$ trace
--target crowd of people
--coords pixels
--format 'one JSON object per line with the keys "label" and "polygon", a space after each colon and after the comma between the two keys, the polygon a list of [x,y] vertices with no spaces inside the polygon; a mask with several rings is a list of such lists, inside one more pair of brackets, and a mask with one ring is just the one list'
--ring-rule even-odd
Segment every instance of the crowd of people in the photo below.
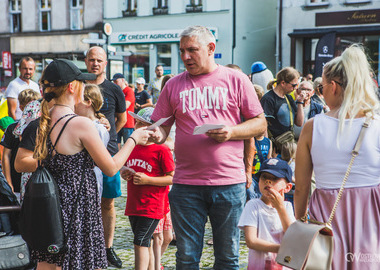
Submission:
{"label": "crowd of people", "polygon": [[[40,82],[42,98],[31,80],[34,70],[33,58],[23,58],[20,63],[20,77],[11,82],[6,93],[10,116],[0,120],[0,126],[6,131],[3,140],[2,171],[7,182],[21,202],[29,176],[40,162],[51,171],[58,185],[65,231],[73,214],[75,221],[68,237],[69,250],[61,255],[32,250],[32,258],[38,262],[37,269],[104,269],[110,264],[122,269],[122,262],[113,248],[116,217],[114,200],[121,195],[121,178],[128,182],[125,214],[129,219],[134,237],[135,269],[163,269],[160,260],[174,235],[176,239],[176,269],[199,269],[204,240],[205,224],[209,220],[213,232],[214,269],[239,269],[239,242],[242,229],[249,250],[248,269],[283,269],[275,260],[283,235],[294,221],[309,216],[322,222],[327,222],[350,159],[352,149],[365,119],[369,116],[372,120],[348,180],[332,224],[334,235],[334,251],[332,269],[377,269],[380,265],[377,255],[380,251],[380,187],[380,136],[379,102],[369,63],[361,46],[354,44],[324,66],[322,77],[313,79],[311,74],[302,77],[294,67],[285,67],[274,76],[263,62],[254,62],[248,76],[236,65],[219,66],[214,59],[216,40],[212,33],[204,26],[190,26],[180,34],[180,55],[187,71],[176,76],[163,74],[163,67],[159,64],[155,69],[156,76],[147,86],[143,77],[137,78],[134,85],[129,84],[122,73],[114,74],[110,82],[105,76],[106,52],[100,47],[92,47],[87,51],[85,62],[89,73],[82,73],[71,61],[56,58],[44,69]],[[77,191],[83,174],[85,188],[79,195]],[[74,209],[74,198],[78,198],[78,208]],[[372,260],[361,260],[361,254]]]}

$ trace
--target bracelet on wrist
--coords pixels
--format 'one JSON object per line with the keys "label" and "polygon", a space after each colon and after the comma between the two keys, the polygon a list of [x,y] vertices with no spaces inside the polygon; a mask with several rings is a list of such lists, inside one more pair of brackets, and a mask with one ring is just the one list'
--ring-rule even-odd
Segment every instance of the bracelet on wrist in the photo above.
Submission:
{"label": "bracelet on wrist", "polygon": [[296,101],[296,104],[304,104],[304,102],[298,101]]}
{"label": "bracelet on wrist", "polygon": [[129,137],[126,139],[132,139],[134,142],[136,147],[137,143],[136,141],[133,137]]}

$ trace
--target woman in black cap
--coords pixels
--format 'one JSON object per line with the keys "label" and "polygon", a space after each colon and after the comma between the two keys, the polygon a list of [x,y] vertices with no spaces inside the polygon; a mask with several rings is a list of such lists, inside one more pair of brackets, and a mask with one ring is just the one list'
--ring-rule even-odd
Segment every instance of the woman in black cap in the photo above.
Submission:
{"label": "woman in black cap", "polygon": [[[75,115],[74,110],[76,105],[83,101],[84,80],[94,80],[95,74],[84,74],[70,61],[63,59],[56,59],[47,66],[41,79],[44,89],[44,99],[41,104],[41,115],[34,154],[34,159],[24,158],[19,166],[26,168],[36,167],[37,163],[35,159],[39,160],[49,169],[56,180],[59,187],[63,221],[66,234],[72,213],[74,216],[74,221],[68,237],[68,251],[64,254],[52,254],[36,251],[32,251],[33,258],[38,260],[38,269],[56,269],[57,266],[64,269],[98,269],[107,268],[107,263],[104,240],[99,197],[95,175],[93,171],[94,163],[108,176],[115,175],[124,164],[136,144],[145,144],[149,136],[149,132],[143,129],[139,129],[134,132],[116,155],[112,158],[104,146],[92,121],[88,118]],[[79,186],[84,173],[83,187],[78,195]],[[54,105],[49,110],[48,103],[54,99]],[[75,210],[76,199],[78,197],[78,204]]]}

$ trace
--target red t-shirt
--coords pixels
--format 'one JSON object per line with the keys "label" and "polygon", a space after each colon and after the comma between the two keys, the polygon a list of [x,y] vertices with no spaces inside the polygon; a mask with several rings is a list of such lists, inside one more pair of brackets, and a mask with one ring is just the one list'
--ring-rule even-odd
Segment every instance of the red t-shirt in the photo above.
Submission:
{"label": "red t-shirt", "polygon": [[125,128],[134,128],[135,122],[133,117],[128,113],[129,111],[134,112],[135,96],[134,91],[128,86],[123,89],[123,92],[125,96],[125,101],[129,101],[131,102],[130,106],[126,109],[127,121],[124,127]]}
{"label": "red t-shirt", "polygon": [[[162,219],[168,211],[168,196],[169,186],[137,185],[135,185],[132,180],[128,181],[127,192],[127,200],[125,212],[125,215],[130,216],[142,216],[155,219]],[[133,169],[137,172],[141,172],[153,177],[160,176],[164,176],[166,173],[174,171],[175,168],[173,158],[169,148],[165,145],[152,144],[147,146],[137,145],[130,155],[125,165]]]}

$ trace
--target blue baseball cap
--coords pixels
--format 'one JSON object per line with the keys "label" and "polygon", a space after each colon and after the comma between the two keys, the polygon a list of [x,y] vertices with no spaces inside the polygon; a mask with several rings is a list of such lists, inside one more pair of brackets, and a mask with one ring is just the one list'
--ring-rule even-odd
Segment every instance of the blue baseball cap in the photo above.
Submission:
{"label": "blue baseball cap", "polygon": [[267,67],[263,62],[259,61],[255,62],[254,62],[251,67],[251,72],[252,74],[256,73],[261,72],[267,69]]}
{"label": "blue baseball cap", "polygon": [[121,78],[125,79],[124,75],[120,73],[117,73],[113,75],[112,81],[114,81]]}
{"label": "blue baseball cap", "polygon": [[285,178],[290,184],[292,180],[292,171],[290,167],[287,162],[278,158],[270,158],[272,159],[265,160],[261,165],[259,172],[256,174],[259,179],[262,172],[267,172],[279,178]]}

